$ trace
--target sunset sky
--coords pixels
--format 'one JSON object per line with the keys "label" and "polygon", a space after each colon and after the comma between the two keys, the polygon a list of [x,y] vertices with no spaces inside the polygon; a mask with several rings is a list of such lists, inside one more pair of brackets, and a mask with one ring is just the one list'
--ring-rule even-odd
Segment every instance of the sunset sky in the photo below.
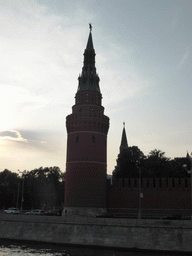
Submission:
{"label": "sunset sky", "polygon": [[0,127],[0,171],[7,169],[15,172],[43,167],[59,166],[61,170],[65,171],[67,133],[65,125],[65,117],[72,112],[71,108],[75,101],[74,97],[77,90],[78,83],[77,79],[83,66],[83,54],[89,34],[89,28],[88,23],[92,23],[93,28],[92,32],[94,46],[96,53],[96,66],[100,79],[100,87],[106,114],[110,119],[110,127],[108,135],[108,174],[111,174],[114,168],[119,149],[124,121],[129,146],[138,146],[146,156],[152,149],[160,149],[170,158],[186,156],[187,151],[192,152],[192,40],[192,0],[182,0],[57,0],[0,0]]}

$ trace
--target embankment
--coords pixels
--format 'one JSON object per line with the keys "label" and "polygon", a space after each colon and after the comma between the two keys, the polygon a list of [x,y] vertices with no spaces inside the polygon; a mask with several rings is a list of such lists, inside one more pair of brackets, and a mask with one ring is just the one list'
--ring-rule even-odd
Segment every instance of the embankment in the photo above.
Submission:
{"label": "embankment", "polygon": [[46,242],[90,246],[99,246],[123,248],[134,248],[152,250],[184,251],[192,252],[192,228],[191,221],[183,220],[184,221],[154,220],[144,220],[122,219],[109,219],[73,217],[30,216],[20,215],[8,215],[0,214],[0,238]]}

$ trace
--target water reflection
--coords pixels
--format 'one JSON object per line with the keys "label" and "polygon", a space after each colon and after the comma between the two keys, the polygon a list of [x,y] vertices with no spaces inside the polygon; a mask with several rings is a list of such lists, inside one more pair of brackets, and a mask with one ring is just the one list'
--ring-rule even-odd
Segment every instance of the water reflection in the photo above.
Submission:
{"label": "water reflection", "polygon": [[[55,245],[53,244],[25,242],[24,241],[20,242],[7,240],[1,240],[0,238],[0,255],[3,256],[35,256],[40,255],[53,256],[154,256],[152,255],[161,256],[168,256],[168,255],[172,256],[183,255],[182,253],[172,252],[154,252],[150,251],[146,252],[147,251],[122,250],[111,249],[101,248],[96,248],[88,247],[90,248],[80,247],[72,247],[61,245]],[[192,254],[184,253],[186,255],[190,255]]]}

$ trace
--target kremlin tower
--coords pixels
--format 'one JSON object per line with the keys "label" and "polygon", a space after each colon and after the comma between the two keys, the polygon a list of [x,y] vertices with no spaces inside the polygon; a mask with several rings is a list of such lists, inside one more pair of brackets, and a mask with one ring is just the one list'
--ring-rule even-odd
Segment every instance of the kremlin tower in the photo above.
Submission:
{"label": "kremlin tower", "polygon": [[127,150],[128,149],[128,145],[126,133],[125,128],[125,123],[123,123],[123,129],[121,141],[120,148],[120,153],[124,152],[123,151],[123,150]]}
{"label": "kremlin tower", "polygon": [[78,79],[78,88],[75,97],[75,104],[72,108],[72,113],[66,117],[66,125],[68,137],[67,142],[66,176],[65,187],[65,198],[64,215],[77,215],[94,216],[98,213],[106,212],[107,175],[106,171],[107,163],[107,135],[109,127],[109,118],[104,115],[104,108],[102,105],[102,96],[100,90],[99,83],[100,79],[96,71],[95,62],[95,51],[93,45],[91,29],[92,29],[90,24],[90,32],[86,48],[84,54],[84,60],[82,72]]}

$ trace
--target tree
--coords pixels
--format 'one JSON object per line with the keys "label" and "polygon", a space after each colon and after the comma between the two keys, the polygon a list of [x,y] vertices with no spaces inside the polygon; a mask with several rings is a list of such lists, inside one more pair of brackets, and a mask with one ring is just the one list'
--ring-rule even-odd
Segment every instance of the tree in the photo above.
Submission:
{"label": "tree", "polygon": [[131,152],[132,156],[132,161],[137,162],[139,162],[145,159],[146,157],[142,151],[136,146],[132,146],[130,147],[129,148],[129,149],[132,153]]}
{"label": "tree", "polygon": [[136,146],[132,146],[125,149],[121,152],[119,154],[117,160],[117,165],[114,170],[113,173],[114,178],[133,178],[138,177],[138,170],[137,163],[139,163],[145,159],[145,156],[141,150]]}
{"label": "tree", "polygon": [[141,174],[142,178],[163,178],[167,177],[171,178],[184,177],[189,177],[187,170],[182,166],[186,165],[188,170],[190,166],[189,160],[187,157],[170,159],[165,156],[165,152],[159,149],[155,149],[150,151],[147,158],[143,153],[137,146],[132,146],[122,151],[118,156],[117,160],[117,164],[113,173],[113,178],[133,178],[138,177],[138,164],[141,170]]}
{"label": "tree", "polygon": [[43,207],[52,209],[52,208],[56,207],[60,207],[63,203],[64,199],[64,179],[65,175],[61,172],[60,168],[55,166],[53,167],[44,167],[46,168],[41,167],[37,169],[35,169],[29,172],[25,175],[25,197],[28,197],[24,200],[27,202],[23,206],[29,208],[29,206],[33,207],[34,208],[43,208]]}
{"label": "tree", "polygon": [[4,171],[0,173],[0,208],[16,207],[17,199],[17,192],[18,188],[19,178],[18,174],[12,172],[6,169]]}
{"label": "tree", "polygon": [[166,177],[169,170],[169,163],[168,165],[169,158],[165,157],[165,152],[155,149],[149,152],[149,154],[145,160],[143,164],[143,168],[142,175],[144,177],[158,178],[162,177]]}
{"label": "tree", "polygon": [[17,203],[18,185],[20,182],[19,196],[18,200],[20,208],[22,193],[22,185],[24,179],[24,198],[23,207],[24,209],[39,208],[45,207],[51,209],[55,207],[62,207],[64,200],[64,191],[65,177],[65,173],[61,172],[59,167],[53,166],[55,167],[44,167],[46,168],[41,167],[37,169],[32,170],[22,174],[22,177],[19,177],[19,175],[10,171],[6,169],[0,173],[0,208],[16,207]]}

